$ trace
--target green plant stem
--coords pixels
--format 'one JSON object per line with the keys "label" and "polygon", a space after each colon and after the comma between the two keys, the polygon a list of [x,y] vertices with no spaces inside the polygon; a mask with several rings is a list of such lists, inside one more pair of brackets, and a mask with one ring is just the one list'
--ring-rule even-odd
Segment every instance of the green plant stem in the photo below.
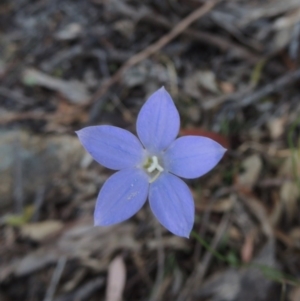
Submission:
{"label": "green plant stem", "polygon": [[[297,153],[297,149],[294,144],[293,141],[293,135],[296,128],[300,123],[300,117],[295,120],[295,121],[291,126],[288,132],[288,144],[292,154],[292,163],[293,173],[299,190],[300,192],[300,175],[298,175],[297,166],[298,166],[297,161],[298,158]],[[296,158],[297,155],[297,160]]]}
{"label": "green plant stem", "polygon": [[205,249],[213,254],[217,259],[221,261],[229,264],[232,266],[239,268],[255,268],[260,270],[266,278],[278,282],[282,284],[299,285],[299,280],[289,275],[287,275],[283,273],[275,268],[265,265],[254,263],[245,264],[240,262],[236,262],[233,264],[232,260],[210,247],[209,243],[208,243],[194,231],[192,231],[191,236],[195,238]]}
{"label": "green plant stem", "polygon": [[195,238],[202,246],[210,252],[217,258],[221,261],[228,262],[227,258],[212,248],[210,246],[203,238],[199,236],[196,232],[192,231],[191,234],[191,236]]}

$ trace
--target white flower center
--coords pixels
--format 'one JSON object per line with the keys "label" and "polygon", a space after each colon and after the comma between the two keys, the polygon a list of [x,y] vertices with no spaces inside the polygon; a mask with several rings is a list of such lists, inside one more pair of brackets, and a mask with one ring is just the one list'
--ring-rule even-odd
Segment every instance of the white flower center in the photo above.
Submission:
{"label": "white flower center", "polygon": [[160,164],[157,156],[151,156],[150,158],[149,156],[143,166],[146,172],[149,174],[150,178],[149,182],[151,183],[155,181],[158,177],[160,174],[160,173],[164,171],[164,169]]}
{"label": "white flower center", "polygon": [[154,171],[156,169],[160,172],[162,172],[164,170],[163,167],[160,166],[158,160],[159,159],[155,156],[152,156],[150,160],[150,164],[151,164],[147,169],[148,172],[150,173]]}

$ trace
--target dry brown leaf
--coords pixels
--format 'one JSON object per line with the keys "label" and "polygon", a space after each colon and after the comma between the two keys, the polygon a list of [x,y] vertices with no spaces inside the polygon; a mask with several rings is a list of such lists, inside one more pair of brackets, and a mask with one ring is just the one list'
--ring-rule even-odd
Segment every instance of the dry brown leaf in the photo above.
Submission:
{"label": "dry brown leaf", "polygon": [[289,153],[289,157],[287,157],[281,166],[279,170],[279,175],[286,178],[293,179],[295,178],[295,170],[298,176],[300,175],[300,149],[296,150],[298,151],[292,151]]}
{"label": "dry brown leaf", "polygon": [[282,28],[274,33],[273,46],[274,51],[277,51],[284,48],[290,41],[291,40],[293,28],[291,27],[284,27],[286,28]]}
{"label": "dry brown leaf", "polygon": [[248,157],[243,161],[241,165],[244,170],[243,172],[238,175],[238,180],[237,178],[238,184],[239,184],[246,187],[251,188],[257,181],[262,168],[262,161],[260,157],[256,154],[255,154]]}
{"label": "dry brown leaf", "polygon": [[158,241],[157,239],[147,240],[146,244],[148,249],[150,250],[157,249],[161,247],[165,248],[169,248],[175,250],[184,250],[186,251],[190,249],[190,247],[187,243],[186,245],[186,240],[180,237],[174,236],[169,236],[163,238],[162,242]]}
{"label": "dry brown leaf", "polygon": [[23,258],[12,263],[12,268],[11,273],[18,277],[20,277],[28,275],[32,273],[41,269],[50,264],[52,264],[58,261],[62,254],[59,250],[58,250],[54,248],[44,247],[32,252],[25,256]]}
{"label": "dry brown leaf", "polygon": [[207,70],[205,71],[198,71],[197,74],[198,82],[200,86],[209,91],[213,93],[219,94],[219,89],[217,85],[216,78],[215,74],[211,71]]}
{"label": "dry brown leaf", "polygon": [[211,210],[213,212],[221,212],[221,213],[229,211],[233,208],[234,203],[234,199],[230,197],[222,199],[221,199],[211,205],[210,203],[205,204],[201,203],[195,205],[197,211],[202,212],[207,210]]}
{"label": "dry brown leaf", "polygon": [[275,30],[279,30],[285,28],[293,26],[299,22],[300,20],[300,9],[296,9],[286,14],[282,17],[279,18],[275,21],[273,26]]}
{"label": "dry brown leaf", "polygon": [[241,257],[243,262],[245,263],[249,263],[251,260],[253,256],[254,242],[254,232],[252,231],[248,233],[246,237],[243,245],[241,251]]}
{"label": "dry brown leaf", "polygon": [[292,301],[299,301],[300,299],[300,286],[297,286],[292,288],[290,293],[289,296],[289,300]]}
{"label": "dry brown leaf", "polygon": [[61,250],[77,257],[88,258],[90,254],[97,253],[103,260],[112,256],[112,255],[116,250],[121,249],[136,251],[140,250],[141,244],[134,237],[135,228],[134,225],[128,222],[121,225],[117,225],[108,227],[94,227],[92,219],[87,219],[75,225],[71,230],[65,232],[63,236],[58,243]]}
{"label": "dry brown leaf", "polygon": [[83,123],[87,122],[88,118],[88,114],[85,111],[73,104],[68,103],[64,102],[60,102],[57,107],[57,111],[53,114],[53,117],[48,121],[55,125],[56,124],[69,125],[75,122]]}
{"label": "dry brown leaf", "polygon": [[21,228],[21,235],[29,238],[36,241],[42,241],[49,237],[59,232],[63,227],[63,223],[59,221],[52,220],[48,220],[46,221],[28,224],[23,225]]}
{"label": "dry brown leaf", "polygon": [[289,238],[292,243],[292,245],[298,249],[300,248],[300,228],[298,227],[294,228],[293,228],[288,235]]}
{"label": "dry brown leaf", "polygon": [[201,98],[202,94],[199,88],[203,88],[214,94],[219,94],[220,92],[216,81],[215,74],[212,72],[208,70],[207,71],[199,70],[186,77],[184,81],[184,90],[188,95],[197,98]]}
{"label": "dry brown leaf", "polygon": [[220,89],[221,89],[223,93],[228,94],[230,94],[234,92],[235,91],[235,87],[232,83],[228,82],[227,82],[223,81],[225,82],[221,82],[219,83]]}
{"label": "dry brown leaf", "polygon": [[123,19],[115,22],[113,28],[114,26],[114,29],[127,38],[129,38],[131,37],[133,33],[135,28],[135,24],[132,20],[128,19]]}
{"label": "dry brown leaf", "polygon": [[300,196],[300,193],[299,188],[295,182],[287,181],[285,182],[284,182],[280,189],[280,199],[283,205],[284,209],[287,214],[287,216],[290,221],[294,218],[297,213],[297,201]]}
{"label": "dry brown leaf", "polygon": [[163,65],[159,64],[153,64],[147,60],[125,71],[123,75],[123,81],[125,86],[129,88],[135,87],[139,85],[144,84],[147,91],[148,97],[157,87],[155,82],[164,83],[168,81],[169,77],[167,69]]}
{"label": "dry brown leaf", "polygon": [[[21,258],[17,258],[8,264],[4,263],[0,265],[0,282],[12,275],[19,277],[24,276],[41,269],[50,264],[54,263],[62,256],[66,256],[80,260],[82,266],[86,266],[94,270],[104,272],[107,268],[112,254],[120,249],[138,252],[142,248],[141,243],[136,240],[134,233],[136,229],[134,225],[129,223],[108,227],[93,227],[93,220],[89,217],[83,218],[75,223],[68,224],[65,228],[65,232],[57,239],[55,238],[46,245],[28,254]],[[98,258],[94,258],[95,254],[97,254]]]}
{"label": "dry brown leaf", "polygon": [[108,275],[106,291],[106,296],[105,301],[121,301],[126,280],[126,267],[124,262],[122,256],[118,256],[112,260],[108,268]]}
{"label": "dry brown leaf", "polygon": [[66,40],[66,41],[75,39],[79,37],[83,33],[83,29],[82,26],[78,23],[71,23],[66,26],[66,27],[59,31],[54,35],[57,40]]}
{"label": "dry brown leaf", "polygon": [[242,234],[239,229],[235,226],[230,226],[228,230],[228,232],[230,239],[237,240],[241,240],[243,235]]}
{"label": "dry brown leaf", "polygon": [[276,139],[280,137],[284,132],[285,129],[286,119],[285,117],[280,117],[282,118],[273,118],[268,121],[267,124],[268,130],[269,128],[270,135],[272,139]]}
{"label": "dry brown leaf", "polygon": [[84,103],[90,96],[90,95],[85,85],[77,80],[70,80],[68,81],[53,77],[37,70],[29,68],[24,71],[22,78],[24,84],[30,85],[34,86],[35,85],[44,87],[59,92],[63,95],[69,100],[74,103]]}
{"label": "dry brown leaf", "polygon": [[202,93],[201,92],[198,88],[198,86],[197,82],[193,76],[193,75],[189,76],[184,79],[184,90],[186,94],[197,99],[198,99],[202,97]]}

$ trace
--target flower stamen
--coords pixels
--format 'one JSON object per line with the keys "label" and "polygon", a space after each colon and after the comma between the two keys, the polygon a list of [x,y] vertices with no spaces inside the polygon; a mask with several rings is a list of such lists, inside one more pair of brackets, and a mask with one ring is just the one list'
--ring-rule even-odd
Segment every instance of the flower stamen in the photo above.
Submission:
{"label": "flower stamen", "polygon": [[158,158],[155,156],[153,156],[151,157],[152,161],[151,159],[151,164],[147,169],[148,172],[150,173],[154,171],[156,169],[160,172],[162,172],[164,170],[162,166],[159,165]]}
{"label": "flower stamen", "polygon": [[151,156],[150,158],[149,156],[143,166],[145,170],[149,175],[149,183],[151,183],[155,181],[164,170],[164,169],[160,164],[157,156]]}

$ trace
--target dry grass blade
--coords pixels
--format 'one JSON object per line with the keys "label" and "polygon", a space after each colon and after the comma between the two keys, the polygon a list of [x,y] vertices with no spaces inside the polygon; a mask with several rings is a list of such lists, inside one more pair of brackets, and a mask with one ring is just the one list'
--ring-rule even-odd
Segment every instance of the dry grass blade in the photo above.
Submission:
{"label": "dry grass blade", "polygon": [[51,301],[53,300],[53,296],[54,294],[60,279],[64,269],[67,261],[66,257],[61,257],[58,262],[52,277],[50,285],[45,296],[44,301]]}
{"label": "dry grass blade", "polygon": [[[203,257],[200,263],[198,263],[194,271],[187,280],[185,285],[178,297],[176,301],[185,301],[189,298],[191,291],[194,291],[196,287],[198,287],[201,283],[214,256],[211,251],[207,251]],[[227,229],[230,219],[231,213],[229,212],[224,215],[211,244],[211,247],[214,251],[218,246]]]}
{"label": "dry grass blade", "polygon": [[296,70],[296,71],[288,73],[271,83],[263,87],[257,91],[244,98],[237,104],[239,107],[243,107],[251,104],[272,93],[279,91],[285,87],[286,86],[295,82],[300,79],[300,69]]}

